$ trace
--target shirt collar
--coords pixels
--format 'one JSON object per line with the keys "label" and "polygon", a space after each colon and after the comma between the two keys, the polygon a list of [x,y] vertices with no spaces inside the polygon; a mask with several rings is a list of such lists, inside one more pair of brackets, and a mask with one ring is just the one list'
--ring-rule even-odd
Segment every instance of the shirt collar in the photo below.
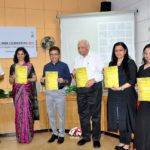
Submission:
{"label": "shirt collar", "polygon": [[90,49],[87,55],[88,56],[82,57],[84,56],[80,55],[80,58],[83,59],[87,58],[91,56],[91,52]]}
{"label": "shirt collar", "polygon": [[60,63],[59,59],[58,62],[55,64],[54,64],[51,62],[50,61],[51,65],[55,66],[59,64]]}

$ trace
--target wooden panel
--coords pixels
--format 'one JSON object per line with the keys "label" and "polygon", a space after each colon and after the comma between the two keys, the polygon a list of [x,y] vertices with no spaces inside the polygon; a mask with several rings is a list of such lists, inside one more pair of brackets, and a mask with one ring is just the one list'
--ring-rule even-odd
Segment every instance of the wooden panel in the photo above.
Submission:
{"label": "wooden panel", "polygon": [[0,8],[0,26],[4,26],[5,24],[5,15],[4,8]]}
{"label": "wooden panel", "polygon": [[39,106],[40,120],[39,121],[35,121],[34,130],[36,130],[47,129],[48,127],[48,122],[47,113],[46,104],[45,97],[42,96],[44,95],[39,95],[38,98],[39,102],[38,100]]}
{"label": "wooden panel", "polygon": [[[12,98],[7,98],[3,99],[0,99],[0,134],[9,133],[14,133],[15,131],[15,122],[14,124],[15,118],[15,113],[14,106]],[[70,129],[74,127],[80,127],[80,123],[79,118],[77,105],[76,96],[71,95],[66,97],[66,120],[65,127],[66,129]],[[48,129],[48,127],[50,127],[48,118],[47,113],[45,97],[45,95],[46,94],[42,93],[38,95],[38,99],[40,115],[40,119],[39,121],[35,121],[35,130]],[[107,119],[105,114],[106,110],[105,105],[106,107],[106,103],[107,98],[105,95],[102,100],[101,119],[101,130],[104,131],[106,130],[106,119]],[[59,123],[57,116],[57,128]]]}
{"label": "wooden panel", "polygon": [[24,8],[25,6],[25,0],[5,0],[5,7],[9,7],[18,8]]}
{"label": "wooden panel", "polygon": [[107,104],[106,106],[107,97],[105,96],[102,97],[101,108],[101,130],[104,131],[105,131],[106,127],[107,118],[105,117],[107,117],[105,113],[106,113],[106,108]]}
{"label": "wooden panel", "polygon": [[5,4],[4,0],[0,0],[0,7],[4,7],[5,5]]}
{"label": "wooden panel", "polygon": [[25,26],[26,25],[25,18],[25,10],[23,9],[7,8],[5,9],[6,11],[6,19],[5,17],[6,26]]}
{"label": "wooden panel", "polygon": [[44,9],[44,0],[25,0],[25,6],[26,8],[37,9]]}
{"label": "wooden panel", "polygon": [[74,127],[79,127],[80,129],[80,123],[79,119],[78,110],[76,96],[67,96],[66,99],[66,118],[65,127],[66,129],[70,129]]}
{"label": "wooden panel", "polygon": [[15,118],[15,111],[12,99],[10,98],[6,99],[0,99],[0,134],[7,133],[14,133],[15,131],[15,122],[14,124]]}
{"label": "wooden panel", "polygon": [[93,1],[89,0],[80,0],[79,3],[79,9],[81,13],[85,13],[88,12],[86,13],[93,12],[100,11],[100,1],[96,0],[91,0]]}
{"label": "wooden panel", "polygon": [[[64,0],[62,1],[61,10],[64,11],[65,10],[70,11],[68,10],[73,11],[77,11],[79,9],[78,4],[78,0],[68,0],[70,1],[66,0]],[[69,6],[69,7],[68,8],[68,6]]]}
{"label": "wooden panel", "polygon": [[57,24],[58,27],[59,25],[59,19],[56,18],[57,13],[58,12],[54,11],[45,10],[44,13],[44,18],[45,28],[51,28],[55,29]]}
{"label": "wooden panel", "polygon": [[42,10],[35,10],[27,9],[26,12],[27,26],[31,26],[39,28],[42,28],[43,30],[44,26],[44,11]]}
{"label": "wooden panel", "polygon": [[46,10],[60,10],[61,6],[61,0],[54,0],[56,1],[52,0],[45,0],[44,7]]}

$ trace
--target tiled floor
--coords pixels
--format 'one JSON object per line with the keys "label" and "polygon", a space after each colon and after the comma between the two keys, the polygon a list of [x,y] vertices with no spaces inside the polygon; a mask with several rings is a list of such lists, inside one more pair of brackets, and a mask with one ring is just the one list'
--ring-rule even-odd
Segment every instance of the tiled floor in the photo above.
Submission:
{"label": "tiled floor", "polygon": [[[79,139],[80,138],[75,138],[71,137],[67,134],[66,134],[64,143],[60,145],[59,146],[55,140],[55,142],[50,144],[50,143],[47,142],[51,135],[51,133],[45,132],[43,133],[37,133],[35,134],[33,139],[31,143],[29,144],[21,144],[17,143],[16,138],[15,136],[9,137],[2,137],[0,138],[1,142],[0,146],[0,150],[90,150],[94,149],[92,141],[90,142],[89,142],[83,146],[77,146],[77,142]],[[102,134],[101,139],[101,145],[100,150],[114,150],[115,145],[119,144],[118,143],[118,138],[117,138]],[[131,146],[132,148],[132,143]]]}

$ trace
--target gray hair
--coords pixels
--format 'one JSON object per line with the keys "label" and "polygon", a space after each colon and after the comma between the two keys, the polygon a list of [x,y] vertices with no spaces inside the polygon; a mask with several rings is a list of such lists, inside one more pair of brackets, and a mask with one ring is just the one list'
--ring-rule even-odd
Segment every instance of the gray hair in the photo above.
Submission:
{"label": "gray hair", "polygon": [[89,47],[90,45],[88,41],[89,40],[82,40],[78,41],[78,45],[80,42],[85,42],[86,46]]}

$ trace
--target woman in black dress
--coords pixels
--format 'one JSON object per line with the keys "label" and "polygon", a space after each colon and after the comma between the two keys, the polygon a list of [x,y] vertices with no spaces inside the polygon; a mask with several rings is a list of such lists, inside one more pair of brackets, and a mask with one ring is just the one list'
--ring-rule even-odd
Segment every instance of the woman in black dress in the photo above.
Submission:
{"label": "woman in black dress", "polygon": [[[141,101],[139,105],[139,106],[136,119],[135,134],[135,141],[134,146],[136,149],[137,150],[150,150],[150,102],[146,101]],[[143,52],[144,56],[143,60],[144,64],[141,66],[140,67],[138,73],[138,78],[149,77],[150,77],[150,44],[149,44],[145,46]],[[138,90],[137,84],[136,86],[136,90]]]}
{"label": "woman in black dress", "polygon": [[119,42],[114,45],[113,49],[111,63],[110,61],[109,66],[118,66],[119,86],[120,87],[114,87],[109,89],[108,92],[108,130],[110,131],[117,132],[119,129],[120,135],[120,141],[119,145],[115,147],[115,150],[128,150],[129,148],[130,143],[131,139],[131,133],[133,132],[135,123],[136,107],[136,93],[134,89],[134,86],[136,81],[137,67],[135,63],[132,59],[129,58],[127,46],[122,42]]}

